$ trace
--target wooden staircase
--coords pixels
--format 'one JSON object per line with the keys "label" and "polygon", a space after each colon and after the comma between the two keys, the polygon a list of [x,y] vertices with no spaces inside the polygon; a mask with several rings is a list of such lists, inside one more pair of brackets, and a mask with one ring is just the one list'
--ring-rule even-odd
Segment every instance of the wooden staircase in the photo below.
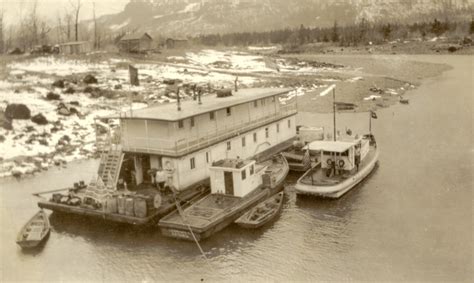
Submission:
{"label": "wooden staircase", "polygon": [[98,175],[101,180],[106,187],[115,189],[118,179],[124,155],[119,147],[114,149],[110,148],[109,151],[103,153],[101,159],[98,171]]}

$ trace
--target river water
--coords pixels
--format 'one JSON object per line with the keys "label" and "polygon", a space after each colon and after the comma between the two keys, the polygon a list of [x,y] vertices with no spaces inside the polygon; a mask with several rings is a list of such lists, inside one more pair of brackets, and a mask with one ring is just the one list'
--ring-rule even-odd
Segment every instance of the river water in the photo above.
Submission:
{"label": "river water", "polygon": [[[66,168],[54,169],[24,180],[0,180],[1,207],[0,281],[190,281],[251,280],[255,281],[320,280],[472,280],[473,220],[472,176],[473,144],[472,122],[473,92],[473,56],[414,56],[405,58],[450,64],[454,68],[438,77],[425,80],[421,86],[405,96],[410,99],[410,105],[398,105],[378,111],[372,126],[381,151],[379,167],[361,184],[339,200],[321,200],[309,197],[296,197],[292,186],[298,176],[292,175],[288,177],[285,189],[288,193],[282,214],[277,221],[258,231],[249,231],[232,226],[201,244],[208,257],[203,258],[195,244],[164,238],[157,229],[142,230],[72,217],[52,215],[50,219],[54,228],[44,248],[34,252],[23,252],[15,243],[15,236],[21,227],[36,211],[36,199],[30,193],[64,187],[79,179],[88,180],[96,169],[97,161],[84,161],[71,164]],[[337,115],[338,126],[342,131],[346,126],[356,132],[368,131],[368,113]],[[300,113],[298,119],[301,124],[323,125],[330,131],[333,116],[325,114]]]}

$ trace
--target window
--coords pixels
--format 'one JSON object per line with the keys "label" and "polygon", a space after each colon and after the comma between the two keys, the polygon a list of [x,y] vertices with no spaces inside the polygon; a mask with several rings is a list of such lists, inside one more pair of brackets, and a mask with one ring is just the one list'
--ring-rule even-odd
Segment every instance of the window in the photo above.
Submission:
{"label": "window", "polygon": [[194,157],[190,159],[190,167],[191,169],[195,169],[195,158]]}
{"label": "window", "polygon": [[265,137],[268,138],[269,138],[269,128],[267,128],[269,127],[265,128]]}
{"label": "window", "polygon": [[242,147],[245,147],[246,145],[246,140],[244,136],[242,139]]}
{"label": "window", "polygon": [[245,180],[246,178],[246,170],[243,170],[241,173],[242,180]]}
{"label": "window", "polygon": [[279,133],[280,131],[280,125],[278,122],[276,125],[276,132]]}
{"label": "window", "polygon": [[209,152],[206,152],[206,162],[209,163],[210,159],[210,157],[209,154],[210,156]]}
{"label": "window", "polygon": [[226,108],[227,117],[228,116],[232,115],[231,114],[231,108],[230,107]]}
{"label": "window", "polygon": [[261,105],[264,106],[265,104],[265,99],[262,99],[261,101]]}
{"label": "window", "polygon": [[272,96],[271,101],[272,103],[275,102],[275,98],[276,97]]}
{"label": "window", "polygon": [[190,123],[191,127],[194,127],[195,126],[195,122],[194,117],[191,117],[190,119]]}
{"label": "window", "polygon": [[214,111],[209,113],[210,115],[210,120],[214,120],[215,118],[215,112]]}
{"label": "window", "polygon": [[257,142],[257,133],[253,133],[253,138],[254,142]]}
{"label": "window", "polygon": [[231,150],[231,143],[229,140],[227,143],[227,150]]}
{"label": "window", "polygon": [[257,108],[258,106],[258,101],[254,101],[254,107]]}
{"label": "window", "polygon": [[254,165],[251,165],[250,170],[250,175],[253,175],[254,173]]}
{"label": "window", "polygon": [[288,120],[288,128],[291,128],[291,120]]}
{"label": "window", "polygon": [[179,120],[178,123],[178,128],[183,128],[184,126],[183,120]]}

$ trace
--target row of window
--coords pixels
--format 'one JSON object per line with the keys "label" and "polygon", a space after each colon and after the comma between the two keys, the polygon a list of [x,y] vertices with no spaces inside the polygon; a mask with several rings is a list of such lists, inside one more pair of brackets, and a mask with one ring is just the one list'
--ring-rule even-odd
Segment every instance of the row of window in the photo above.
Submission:
{"label": "row of window", "polygon": [[[227,107],[226,110],[226,115],[231,117],[232,111],[231,107]],[[215,120],[215,111],[211,111],[213,112],[209,112],[210,120]],[[178,128],[183,128],[184,126],[184,120],[179,120],[178,123]],[[194,127],[195,125],[194,117],[191,117],[190,119],[190,123],[191,127]],[[265,104],[265,100],[267,99],[261,99],[260,101],[262,106],[266,105]],[[254,107],[258,107],[258,100],[255,100],[254,103]],[[271,97],[272,100],[270,101],[275,102],[275,97]]]}
{"label": "row of window", "polygon": [[[193,157],[191,158],[190,159],[190,165],[191,169],[195,169],[195,158]],[[257,134],[257,132],[253,132],[253,139],[254,143],[257,143],[258,139]],[[228,151],[230,151],[232,147],[232,145],[231,141],[227,141],[226,146]],[[246,138],[245,136],[241,138],[242,146],[243,147],[247,146],[246,145]],[[265,129],[265,137],[269,139],[269,129],[267,126]],[[209,152],[206,152],[206,163],[210,163],[210,159]],[[280,123],[276,123],[276,132],[279,133],[280,131]],[[291,128],[291,120],[287,120],[288,129],[289,128]]]}
{"label": "row of window", "polygon": [[[249,169],[249,174],[250,176],[254,174],[254,165],[252,164]],[[246,178],[246,170],[244,170],[241,172],[241,176],[242,180],[245,180]]]}

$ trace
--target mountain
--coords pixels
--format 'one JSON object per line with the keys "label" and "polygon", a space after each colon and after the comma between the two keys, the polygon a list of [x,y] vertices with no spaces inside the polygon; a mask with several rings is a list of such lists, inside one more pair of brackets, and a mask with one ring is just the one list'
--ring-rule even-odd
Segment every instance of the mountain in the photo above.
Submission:
{"label": "mountain", "polygon": [[156,35],[178,36],[249,31],[259,31],[295,27],[300,25],[325,27],[333,25],[336,20],[340,25],[357,23],[362,20],[373,21],[386,21],[411,22],[423,20],[430,20],[435,17],[452,19],[462,17],[470,19],[474,11],[474,0],[330,0],[186,0],[131,0],[121,13],[100,17],[98,22],[112,32],[135,31],[146,31]]}

